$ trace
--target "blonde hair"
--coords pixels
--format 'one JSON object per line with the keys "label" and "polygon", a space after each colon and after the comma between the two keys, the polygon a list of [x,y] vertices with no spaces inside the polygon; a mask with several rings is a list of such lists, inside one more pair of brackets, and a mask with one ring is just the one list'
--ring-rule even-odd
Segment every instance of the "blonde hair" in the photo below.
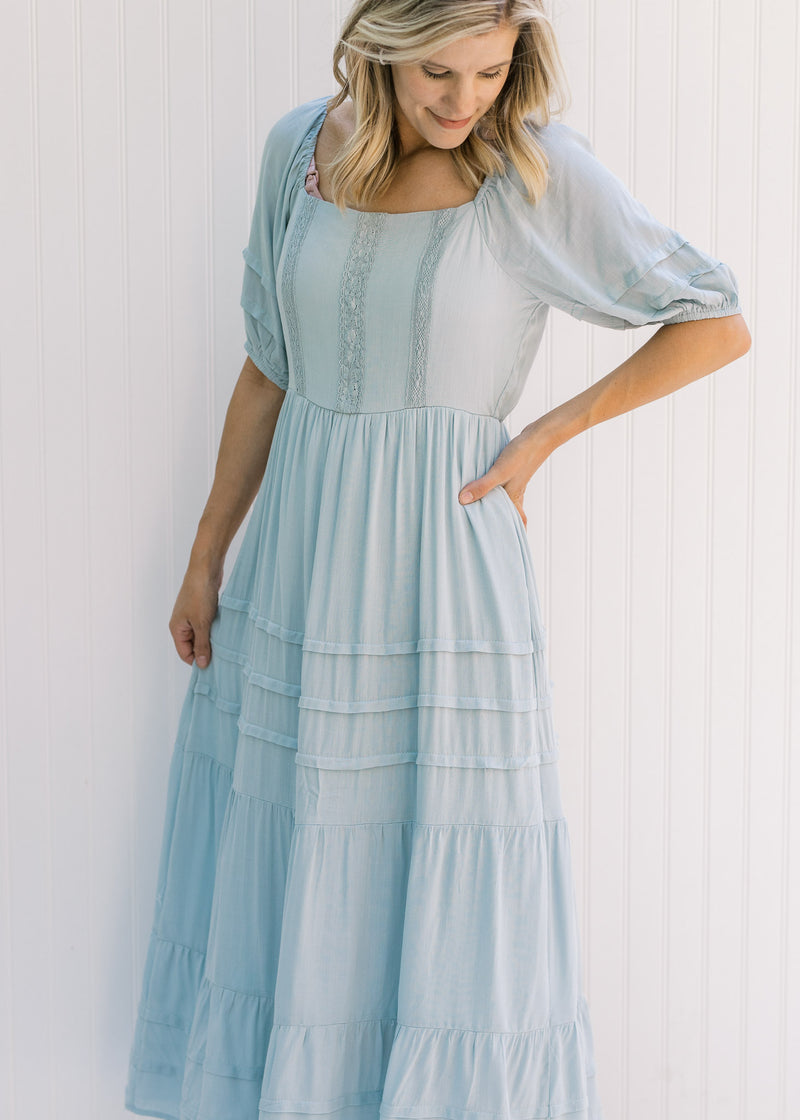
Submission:
{"label": "blonde hair", "polygon": [[[491,32],[504,23],[519,28],[508,74],[496,99],[463,142],[450,152],[461,180],[477,189],[486,176],[504,173],[507,158],[516,167],[531,202],[536,204],[546,189],[548,160],[530,125],[543,125],[570,105],[568,83],[552,23],[544,8],[544,0],[356,0],[346,18],[333,55],[333,74],[342,89],[327,102],[328,112],[350,97],[355,109],[356,129],[328,167],[333,201],[342,211],[349,196],[359,206],[367,205],[387,188],[395,174],[400,148],[393,110],[394,94],[389,63],[419,62],[459,38]],[[346,75],[339,68],[344,60]]]}

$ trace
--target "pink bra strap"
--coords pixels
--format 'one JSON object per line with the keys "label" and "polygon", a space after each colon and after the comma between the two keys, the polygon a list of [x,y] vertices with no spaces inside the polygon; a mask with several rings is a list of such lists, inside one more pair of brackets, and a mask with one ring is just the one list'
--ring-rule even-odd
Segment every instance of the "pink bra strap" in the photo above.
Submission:
{"label": "pink bra strap", "polygon": [[318,187],[319,174],[316,167],[313,151],[305,178],[305,188],[308,193],[322,200]]}

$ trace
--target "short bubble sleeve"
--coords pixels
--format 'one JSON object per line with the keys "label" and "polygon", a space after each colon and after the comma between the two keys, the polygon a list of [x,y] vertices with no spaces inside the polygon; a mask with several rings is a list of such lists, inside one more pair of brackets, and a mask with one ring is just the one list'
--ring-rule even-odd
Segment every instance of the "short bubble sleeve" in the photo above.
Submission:
{"label": "short bubble sleeve", "polygon": [[289,373],[286,346],[276,288],[276,272],[291,209],[292,195],[299,173],[300,142],[303,130],[298,125],[304,105],[282,116],[271,128],[264,146],[248,244],[242,253],[245,263],[241,300],[246,332],[245,350],[262,373],[284,390],[288,387]]}
{"label": "short bubble sleeve", "polygon": [[536,206],[528,200],[522,180],[512,164],[501,180],[491,212],[485,215],[487,239],[498,262],[532,295],[580,320],[617,329],[732,315],[741,312],[736,277],[728,265],[697,248],[675,230],[660,222],[595,155],[587,136],[560,121],[543,126],[527,123],[548,157],[548,187]]}

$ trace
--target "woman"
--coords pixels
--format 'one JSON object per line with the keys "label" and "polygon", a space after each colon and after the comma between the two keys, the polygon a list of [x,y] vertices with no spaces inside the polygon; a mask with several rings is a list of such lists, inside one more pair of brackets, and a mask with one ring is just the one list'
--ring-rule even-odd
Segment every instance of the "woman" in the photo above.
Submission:
{"label": "woman", "polygon": [[[522,508],[525,485],[553,449],[588,427],[673,391],[740,356],[750,347],[733,273],[654,218],[597,159],[584,135],[548,117],[563,84],[559,51],[539,0],[358,0],[347,17],[333,61],[340,94],[308,101],[277,120],[266,141],[242,284],[247,358],[230,403],[214,481],[170,625],[178,652],[193,668],[172,764],[156,905],[126,1095],[127,1108],[147,1115],[212,1120],[332,1113],[347,1119],[601,1117],[588,1009],[582,987],[568,832],[561,805],[543,625]],[[663,327],[618,369],[510,437],[505,418],[519,399],[551,306],[613,329],[659,322]],[[256,494],[255,506],[236,565],[219,599],[225,551]]]}

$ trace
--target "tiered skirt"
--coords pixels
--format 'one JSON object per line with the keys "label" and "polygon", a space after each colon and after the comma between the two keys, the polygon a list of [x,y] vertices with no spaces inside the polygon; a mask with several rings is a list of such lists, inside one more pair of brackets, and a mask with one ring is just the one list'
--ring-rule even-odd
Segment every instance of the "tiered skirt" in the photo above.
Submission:
{"label": "tiered skirt", "polygon": [[542,620],[528,541],[520,515],[501,486],[468,506],[457,502],[460,488],[486,471],[510,437],[498,419],[440,406],[353,415],[324,408],[289,389],[281,409],[262,486],[212,628],[212,659],[207,669],[193,668],[171,763],[154,915],[124,1101],[132,1112],[181,1120],[298,1120],[325,1114],[340,1120],[474,1120],[603,1119],[596,1086],[591,1024],[583,991],[569,837],[561,802]]}

